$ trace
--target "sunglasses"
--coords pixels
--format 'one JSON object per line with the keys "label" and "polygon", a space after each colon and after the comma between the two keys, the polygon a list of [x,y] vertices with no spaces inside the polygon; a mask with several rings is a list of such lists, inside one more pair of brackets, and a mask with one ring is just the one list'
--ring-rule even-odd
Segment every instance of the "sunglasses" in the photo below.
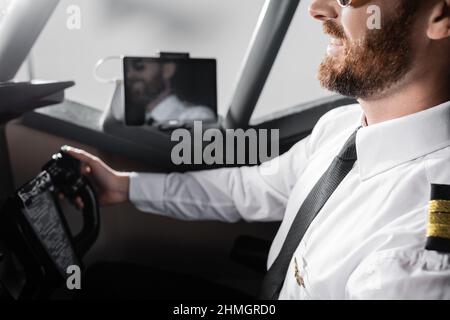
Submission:
{"label": "sunglasses", "polygon": [[352,4],[352,0],[337,0],[338,4],[342,7],[344,8],[350,6]]}

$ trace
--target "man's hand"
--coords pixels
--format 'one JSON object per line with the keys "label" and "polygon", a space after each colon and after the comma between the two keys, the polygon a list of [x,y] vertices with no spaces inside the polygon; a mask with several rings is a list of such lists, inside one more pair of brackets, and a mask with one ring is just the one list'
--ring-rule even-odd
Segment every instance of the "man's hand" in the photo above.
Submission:
{"label": "man's hand", "polygon": [[[113,205],[123,203],[128,201],[129,187],[129,174],[116,171],[111,168],[98,158],[82,150],[67,146],[65,146],[61,149],[66,152],[71,156],[81,161],[81,171],[83,175],[88,176],[96,188],[100,205]],[[80,198],[76,200],[76,205],[81,208],[84,206]]]}

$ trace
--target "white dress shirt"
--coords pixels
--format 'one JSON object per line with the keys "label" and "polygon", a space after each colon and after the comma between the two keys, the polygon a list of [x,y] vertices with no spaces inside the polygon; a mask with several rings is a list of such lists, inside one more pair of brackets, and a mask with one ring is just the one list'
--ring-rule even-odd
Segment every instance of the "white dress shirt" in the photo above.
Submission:
{"label": "white dress shirt", "polygon": [[[425,250],[428,209],[431,184],[450,184],[450,101],[422,112],[362,128],[357,133],[356,145],[358,159],[353,168],[329,199],[310,226],[295,253],[286,276],[279,299],[450,299],[450,255]],[[283,221],[273,242],[268,259],[268,268],[272,264],[279,252],[292,222],[305,198],[353,132],[360,126],[363,113],[359,105],[350,105],[333,110],[321,118],[310,136],[299,142],[288,152],[278,158],[280,170],[272,175],[262,174],[261,167],[228,168],[181,174],[154,174],[132,173],[130,185],[130,199],[139,210],[187,220],[215,220],[233,222],[243,219],[247,221]],[[299,272],[304,282],[303,287],[296,281],[293,260],[297,260]]]}
{"label": "white dress shirt", "polygon": [[196,120],[201,121],[212,121],[216,120],[216,116],[212,109],[205,106],[194,105],[190,106],[183,102],[175,95],[170,95],[162,101],[150,112],[146,112],[146,122],[151,118],[157,122],[165,122],[171,120],[188,121],[192,121]]}

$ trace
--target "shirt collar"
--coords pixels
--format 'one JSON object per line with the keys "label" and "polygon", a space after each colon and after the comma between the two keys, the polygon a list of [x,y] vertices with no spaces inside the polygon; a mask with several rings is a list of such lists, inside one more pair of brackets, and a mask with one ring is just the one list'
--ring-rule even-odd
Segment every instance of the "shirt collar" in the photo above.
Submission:
{"label": "shirt collar", "polygon": [[407,162],[421,157],[446,147],[450,145],[450,101],[434,107],[414,114],[399,118],[368,126],[364,126],[365,118],[363,115],[363,126],[358,132],[356,142],[359,168],[361,179],[365,180],[385,171]]}

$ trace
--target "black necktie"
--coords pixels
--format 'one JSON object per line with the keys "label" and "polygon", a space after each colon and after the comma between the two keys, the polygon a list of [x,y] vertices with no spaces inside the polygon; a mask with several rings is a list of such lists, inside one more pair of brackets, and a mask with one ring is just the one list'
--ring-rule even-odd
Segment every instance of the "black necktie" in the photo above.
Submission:
{"label": "black necktie", "polygon": [[279,254],[264,278],[260,294],[260,299],[271,300],[278,299],[281,290],[290,264],[294,253],[308,228],[321,209],[339,185],[351,170],[357,158],[356,149],[356,130],[347,141],[338,156],[334,159],[332,163],[310,192],[300,208],[292,224]]}

